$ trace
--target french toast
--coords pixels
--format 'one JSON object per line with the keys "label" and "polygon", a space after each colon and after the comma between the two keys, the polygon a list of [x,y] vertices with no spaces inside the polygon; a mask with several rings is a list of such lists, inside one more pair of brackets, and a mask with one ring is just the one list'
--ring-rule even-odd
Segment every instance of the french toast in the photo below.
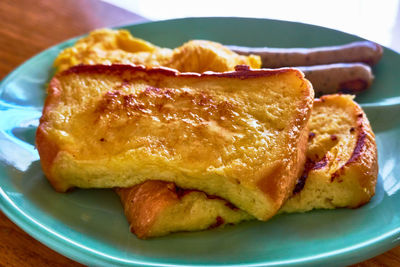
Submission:
{"label": "french toast", "polygon": [[304,165],[308,133],[306,126],[310,116],[314,96],[312,87],[299,70],[288,68],[273,70],[252,70],[245,66],[237,66],[236,71],[221,73],[206,72],[202,74],[182,73],[167,68],[146,68],[142,66],[120,65],[88,65],[73,67],[56,75],[51,81],[36,136],[36,142],[44,174],[57,191],[64,192],[72,187],[93,188],[130,187],[148,180],[160,180],[173,183],[182,188],[199,190],[223,198],[260,220],[266,220],[276,213],[291,193]]}
{"label": "french toast", "polygon": [[341,207],[356,208],[368,202],[374,194],[378,173],[377,147],[375,141],[375,137],[366,115],[358,104],[353,101],[351,95],[326,95],[314,101],[313,111],[309,124],[310,133],[307,152],[307,160],[305,170],[298,184],[298,190],[304,185],[303,189],[293,195],[285,204],[281,210],[283,212],[302,212],[314,209],[331,209]]}
{"label": "french toast", "polygon": [[[349,95],[328,95],[314,101],[313,111],[308,125],[310,130],[307,152],[307,162],[303,172],[297,183],[292,195],[279,211],[288,213],[308,211],[314,209],[355,208],[367,203],[374,194],[378,170],[376,145],[371,127],[365,114]],[[116,190],[120,196],[131,231],[141,238],[146,238],[164,235],[172,232],[202,230],[253,219],[255,218],[225,200],[196,190],[186,190],[178,187],[171,183],[159,181],[147,181],[131,188],[120,188]]]}
{"label": "french toast", "polygon": [[154,180],[149,180],[141,184],[128,188],[117,188],[116,191],[119,195],[124,208],[127,219],[130,224],[130,230],[140,238],[145,239],[151,237],[162,236],[172,232],[185,231],[195,231],[214,228],[229,224],[235,224],[245,220],[252,220],[254,217],[239,209],[229,202],[219,197],[213,195],[209,195],[201,191],[188,189],[184,189],[177,187],[174,183]]}
{"label": "french toast", "polygon": [[261,60],[259,56],[251,55],[244,56],[239,55],[222,45],[216,42],[201,40],[194,40],[186,42],[181,46],[174,49],[164,48],[159,47],[139,38],[132,36],[130,32],[126,30],[99,29],[91,32],[89,35],[80,39],[71,47],[64,49],[55,60],[54,65],[58,71],[62,71],[79,64],[104,64],[108,65],[113,64],[129,64],[144,65],[148,67],[162,66],[172,68],[182,72],[195,72],[200,73],[206,71],[212,71],[219,72],[232,71],[236,65],[247,65],[253,68],[261,68]]}

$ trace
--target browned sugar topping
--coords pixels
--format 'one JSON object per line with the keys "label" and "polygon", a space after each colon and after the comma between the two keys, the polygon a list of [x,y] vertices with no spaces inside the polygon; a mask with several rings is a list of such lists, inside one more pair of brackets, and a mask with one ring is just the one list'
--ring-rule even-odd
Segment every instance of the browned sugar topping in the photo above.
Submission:
{"label": "browned sugar topping", "polygon": [[294,189],[292,193],[294,195],[300,192],[304,187],[310,171],[320,169],[324,167],[328,164],[328,159],[325,155],[321,160],[316,162],[314,161],[309,158],[307,158],[304,169],[302,174],[298,180]]}
{"label": "browned sugar topping", "polygon": [[224,220],[221,216],[217,216],[216,219],[215,223],[209,226],[208,229],[211,229],[216,228],[224,224]]}
{"label": "browned sugar topping", "polygon": [[196,189],[184,189],[180,187],[176,186],[173,186],[175,187],[169,190],[173,191],[176,194],[179,199],[183,198],[184,196],[193,192],[200,192],[205,194],[208,199],[216,199],[224,201],[226,206],[231,209],[237,211],[235,210],[240,210],[235,205],[220,197],[219,196],[206,194],[206,193]]}
{"label": "browned sugar topping", "polygon": [[142,65],[111,64],[113,65],[80,65],[74,66],[60,73],[59,75],[65,75],[83,73],[93,73],[122,75],[125,72],[145,72],[150,75],[180,76],[187,77],[227,77],[245,79],[259,77],[265,77],[278,74],[278,73],[295,72],[300,77],[302,77],[301,72],[295,69],[290,68],[270,69],[251,69],[246,65],[239,65],[235,67],[235,71],[227,72],[214,72],[208,71],[200,74],[191,72],[181,73],[173,69],[162,67],[156,67],[148,68]]}
{"label": "browned sugar topping", "polygon": [[[345,166],[346,166],[356,161],[360,156],[362,152],[365,143],[365,139],[367,136],[367,134],[363,128],[363,114],[359,113],[357,116],[359,132],[356,143],[355,147],[351,156],[347,162],[338,170],[331,175],[331,182],[332,182],[338,177],[343,174],[345,170]],[[350,132],[356,131],[355,130],[353,126],[350,130]]]}
{"label": "browned sugar topping", "polygon": [[234,116],[232,104],[226,101],[216,101],[209,95],[204,92],[197,93],[181,92],[177,92],[170,89],[163,89],[148,86],[144,91],[137,94],[124,95],[119,90],[107,92],[103,97],[96,110],[101,115],[111,119],[114,117],[117,119],[124,116],[130,119],[138,118],[147,114],[163,113],[160,119],[167,121],[174,118],[168,105],[169,103],[178,102],[180,108],[186,108],[191,111],[182,115],[187,116],[195,116],[191,119],[202,118],[205,120],[213,119],[215,121],[229,120]]}

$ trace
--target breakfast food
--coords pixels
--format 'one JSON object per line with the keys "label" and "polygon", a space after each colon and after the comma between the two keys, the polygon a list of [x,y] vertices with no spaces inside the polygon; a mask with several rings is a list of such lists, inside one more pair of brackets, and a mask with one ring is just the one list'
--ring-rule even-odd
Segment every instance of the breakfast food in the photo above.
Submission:
{"label": "breakfast food", "polygon": [[115,189],[119,196],[124,207],[126,217],[130,224],[130,230],[138,237],[142,239],[166,235],[173,232],[186,231],[196,231],[215,228],[223,226],[227,224],[235,224],[247,220],[252,220],[255,218],[229,202],[221,198],[214,195],[210,195],[198,190],[184,189],[177,187],[174,183],[154,180],[149,180],[141,184],[128,188],[121,188]]}
{"label": "breakfast food", "polygon": [[298,70],[289,68],[273,70],[252,70],[245,66],[240,66],[233,72],[218,73],[208,72],[201,74],[179,72],[163,68],[146,68],[142,66],[118,65],[87,65],[74,67],[55,76],[49,84],[48,93],[36,137],[36,143],[45,175],[56,190],[62,192],[74,187],[93,188],[129,187],[151,180],[160,180],[174,183],[181,188],[196,189],[225,199],[237,207],[261,220],[266,220],[276,213],[291,193],[304,164],[308,132],[306,128],[314,97],[311,85]]}
{"label": "breakfast food", "polygon": [[[293,194],[279,212],[303,212],[315,209],[330,209],[343,207],[356,208],[368,202],[374,194],[378,168],[377,161],[377,153],[374,135],[364,112],[348,95],[330,95],[315,100],[313,109],[309,124],[309,135],[306,166],[294,189]],[[202,230],[253,219],[255,218],[225,200],[197,190],[191,190],[179,188],[173,183],[158,181],[147,181],[134,187],[117,189],[132,231],[140,238],[146,238],[164,235],[173,232]]]}
{"label": "breakfast food", "polygon": [[286,202],[281,211],[288,212],[308,211],[314,209],[331,209],[341,207],[356,208],[368,202],[374,194],[378,172],[377,149],[375,141],[375,137],[365,113],[352,99],[350,95],[328,95],[315,100],[312,116],[309,122],[310,135],[308,143],[306,167],[291,198]]}
{"label": "breakfast food", "polygon": [[226,46],[236,53],[244,55],[252,54],[260,56],[262,61],[262,67],[266,68],[270,68],[302,66],[322,65],[336,63],[345,63],[358,62],[370,65],[374,65],[379,61],[382,56],[383,50],[380,45],[369,41],[357,41],[345,45],[309,48],[282,48],[254,47]]}
{"label": "breakfast food", "polygon": [[[382,49],[379,45],[369,42],[356,42],[341,46],[311,48],[307,49],[301,48],[286,49],[276,48],[252,48],[229,46],[224,46],[215,42],[200,40],[192,40],[175,49],[161,48],[141,39],[135,37],[125,30],[116,30],[103,29],[93,31],[87,36],[77,41],[75,45],[62,51],[56,59],[54,64],[58,71],[62,71],[79,64],[141,64],[147,66],[162,66],[172,68],[182,72],[197,72],[214,71],[221,72],[233,70],[235,66],[243,64],[248,65],[252,68],[260,68],[262,58],[262,67],[296,66],[304,72],[305,76],[312,84],[317,96],[339,92],[354,94],[365,90],[372,84],[373,76],[370,68],[367,64],[373,65],[377,63],[382,55]],[[230,48],[243,55],[238,54],[229,49]]]}
{"label": "breakfast food", "polygon": [[316,95],[319,96],[325,94],[330,94],[339,92],[344,93],[355,94],[366,90],[372,83],[374,77],[369,66],[363,63],[336,63],[334,64],[296,67],[304,73],[306,77],[312,84]]}
{"label": "breakfast food", "polygon": [[[125,30],[96,30],[59,54],[54,64],[59,73],[50,83],[49,94],[37,134],[37,144],[44,172],[56,190],[63,192],[72,187],[112,187],[119,195],[132,231],[140,238],[149,238],[179,231],[197,231],[254,219],[266,220],[277,213],[309,211],[313,209],[346,207],[355,208],[367,203],[374,194],[377,175],[377,155],[373,132],[364,113],[351,96],[331,95],[316,99],[308,125],[309,132],[306,127],[312,101],[312,88],[300,73],[292,69],[250,71],[250,67],[238,66],[235,72],[215,73],[205,71],[229,71],[239,64],[246,64],[253,68],[260,68],[260,58],[254,55],[240,56],[220,44],[208,41],[193,40],[175,49],[162,48],[135,37]],[[335,63],[326,65],[298,67],[312,83],[317,94],[338,92],[356,93],[363,90],[371,84],[373,77],[370,67],[362,63]],[[382,48],[366,43],[355,43],[347,46],[303,50],[303,54],[314,62],[316,54],[322,54],[325,61],[335,54],[350,59],[355,48],[361,52],[356,58],[373,65],[380,59]],[[114,63],[169,67],[184,72],[207,72],[203,74],[188,73],[184,74],[163,68],[149,68],[118,65]],[[300,61],[305,58],[294,53],[278,49],[280,54]],[[81,64],[96,65],[72,67]],[[309,146],[305,153],[306,138]]]}
{"label": "breakfast food", "polygon": [[135,64],[144,65],[148,67],[161,66],[172,68],[182,72],[195,72],[200,73],[206,71],[212,71],[221,72],[234,70],[235,65],[247,65],[253,68],[260,68],[261,64],[260,58],[254,55],[242,56],[235,53],[219,43],[209,41],[197,40],[190,41],[175,49],[163,48],[154,45],[148,42],[133,36],[127,30],[120,30],[100,29],[92,32],[87,36],[77,41],[73,47],[67,48],[61,52],[55,60],[54,65],[59,72],[80,64],[87,64],[91,65],[98,64]]}

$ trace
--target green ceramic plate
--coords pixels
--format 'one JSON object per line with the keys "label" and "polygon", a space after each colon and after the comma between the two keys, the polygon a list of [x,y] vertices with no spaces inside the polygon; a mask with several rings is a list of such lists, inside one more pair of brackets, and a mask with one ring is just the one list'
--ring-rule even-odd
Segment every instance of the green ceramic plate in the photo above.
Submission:
{"label": "green ceramic plate", "polygon": [[[267,222],[254,221],[215,230],[192,233],[181,233],[145,241],[140,240],[130,233],[118,198],[111,190],[79,190],[66,194],[60,194],[53,191],[42,173],[37,152],[34,147],[34,137],[44,98],[44,87],[52,74],[52,61],[62,49],[72,44],[74,39],[46,50],[29,60],[9,75],[0,85],[0,205],[3,211],[17,224],[34,237],[55,250],[73,259],[88,265],[160,265],[233,265],[256,266],[291,265],[344,265],[364,260],[386,251],[400,243],[400,93],[400,55],[385,48],[383,59],[373,70],[376,76],[373,88],[357,97],[357,101],[362,104],[369,117],[377,137],[380,170],[376,195],[369,204],[355,210],[316,211],[305,214],[280,215]],[[269,20],[234,18],[198,18],[165,21],[127,26],[135,35],[161,46],[175,47],[190,39],[207,39],[229,44],[253,46],[291,47],[306,47],[341,44],[361,39],[355,36],[324,28],[297,23]]]}

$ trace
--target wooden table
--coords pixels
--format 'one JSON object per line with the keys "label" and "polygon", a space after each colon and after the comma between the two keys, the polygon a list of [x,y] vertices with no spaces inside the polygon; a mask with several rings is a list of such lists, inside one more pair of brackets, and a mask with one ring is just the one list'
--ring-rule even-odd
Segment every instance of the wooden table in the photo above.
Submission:
{"label": "wooden table", "polygon": [[[16,67],[37,53],[51,46],[71,37],[83,34],[95,28],[133,23],[147,20],[142,17],[96,0],[35,0],[1,0],[0,6],[0,80]],[[81,265],[53,251],[31,237],[8,219],[4,214],[0,211],[0,266],[81,266]],[[400,266],[400,246],[381,255],[354,266]]]}

